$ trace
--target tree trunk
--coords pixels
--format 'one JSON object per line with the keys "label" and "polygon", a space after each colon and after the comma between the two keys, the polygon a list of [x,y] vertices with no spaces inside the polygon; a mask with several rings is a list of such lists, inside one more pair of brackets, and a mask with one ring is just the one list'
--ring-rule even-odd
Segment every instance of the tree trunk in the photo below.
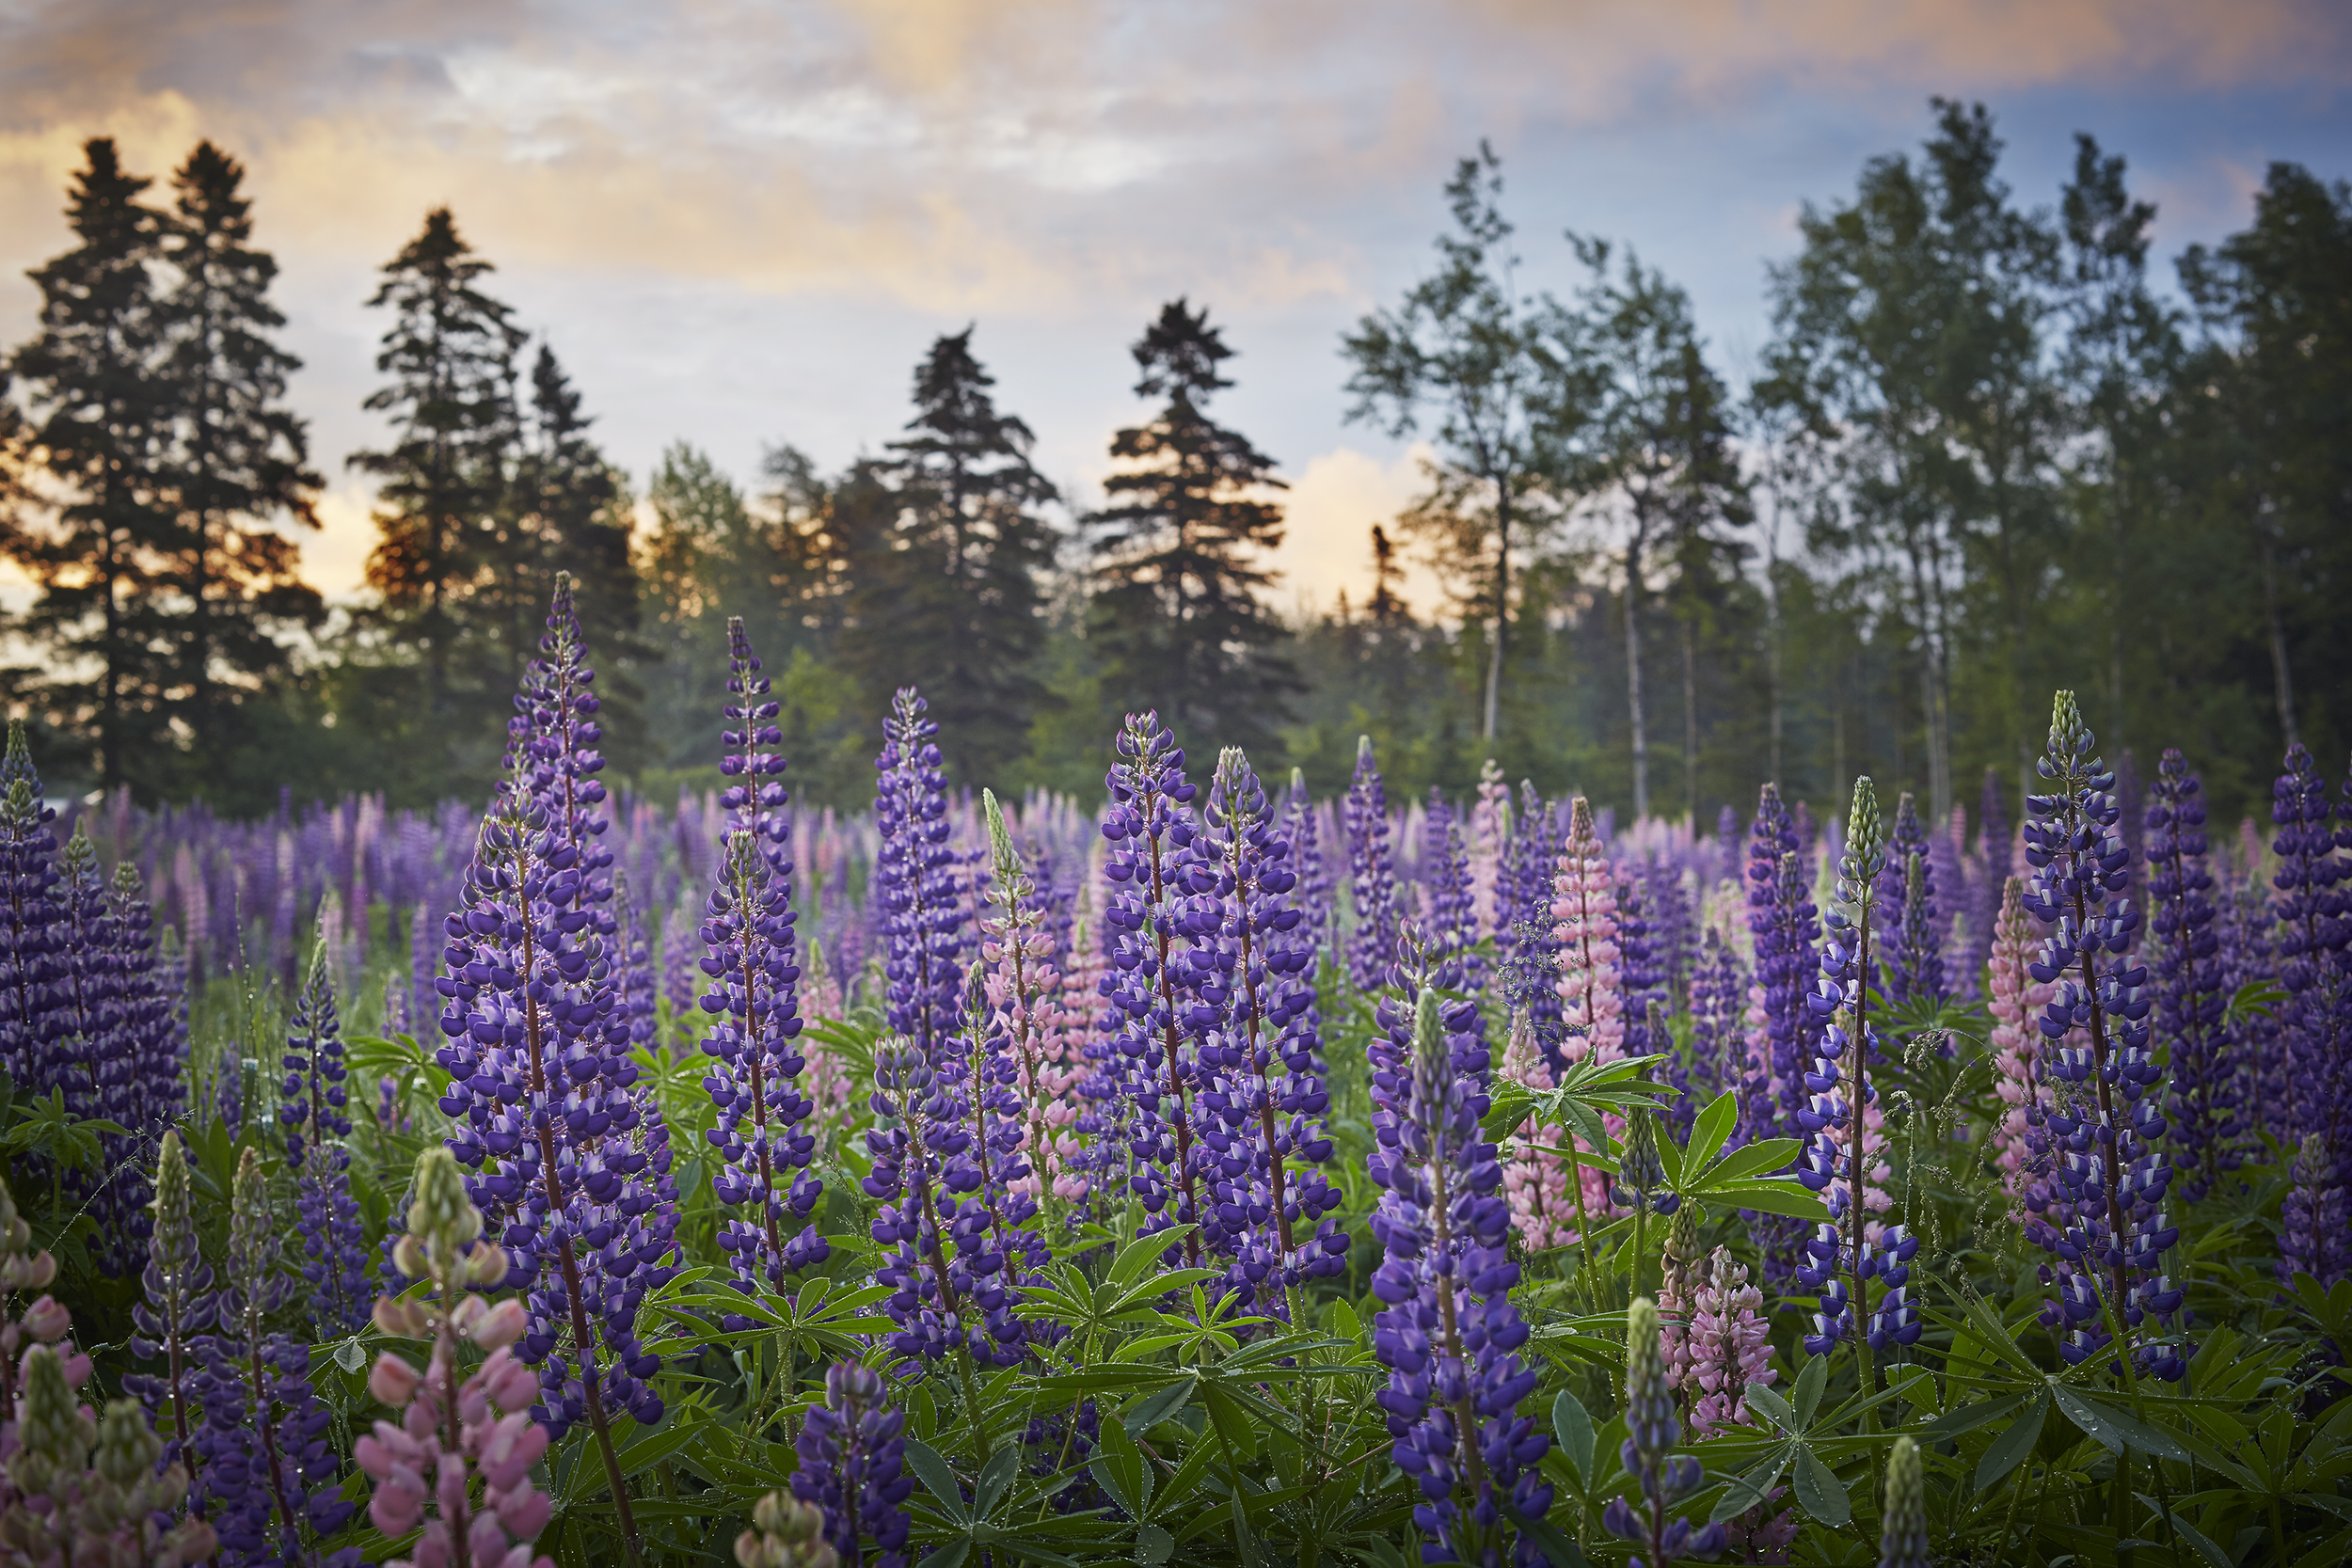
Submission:
{"label": "tree trunk", "polygon": [[1628,666],[1628,688],[1631,732],[1633,816],[1636,822],[1648,816],[1647,748],[1644,706],[1639,614],[1643,531],[1639,524],[1628,546],[1625,611]]}
{"label": "tree trunk", "polygon": [[1684,719],[1684,746],[1683,768],[1685,819],[1695,832],[1698,816],[1698,768],[1699,749],[1695,674],[1695,640],[1692,619],[1686,615],[1680,619],[1680,630]]}
{"label": "tree trunk", "polygon": [[2262,563],[2266,629],[2274,673],[2275,699],[2284,738],[2289,746],[2299,743],[2288,653],[2279,604],[2273,537],[2265,516],[2258,516],[2257,527]]}
{"label": "tree trunk", "polygon": [[1502,677],[1508,629],[1511,525],[1509,482],[1507,476],[1497,478],[1498,549],[1493,639],[1490,646],[1481,736],[1490,752],[1498,731],[1500,684]]}

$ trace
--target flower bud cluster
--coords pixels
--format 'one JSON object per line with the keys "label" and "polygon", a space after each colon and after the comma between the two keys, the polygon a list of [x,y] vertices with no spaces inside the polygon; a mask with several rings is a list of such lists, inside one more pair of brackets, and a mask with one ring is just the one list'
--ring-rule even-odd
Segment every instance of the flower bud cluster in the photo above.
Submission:
{"label": "flower bud cluster", "polygon": [[935,740],[939,725],[926,716],[929,704],[911,687],[898,690],[883,726],[884,745],[877,759],[876,830],[879,837],[870,893],[884,940],[888,1026],[911,1039],[937,1068],[945,1041],[956,1030],[970,910],[959,883],[946,803],[944,757]]}
{"label": "flower bud cluster", "polygon": [[343,1045],[327,962],[327,942],[318,941],[290,1022],[280,1095],[280,1120],[285,1129],[289,1165],[295,1177],[297,1220],[311,1321],[322,1338],[336,1338],[355,1331],[366,1321],[368,1259],[364,1225],[351,1186],[349,1151],[343,1142],[351,1133]]}
{"label": "flower bud cluster", "polygon": [[1629,1307],[1626,1386],[1628,1436],[1619,1453],[1622,1465],[1640,1486],[1638,1503],[1618,1496],[1603,1509],[1602,1527],[1637,1548],[1629,1563],[1661,1568],[1680,1560],[1711,1559],[1724,1548],[1726,1532],[1719,1523],[1693,1528],[1686,1517],[1668,1515],[1673,1505],[1704,1484],[1703,1465],[1694,1456],[1674,1453],[1682,1434],[1661,1346],[1658,1306],[1647,1298],[1637,1297]]}
{"label": "flower bud cluster", "polygon": [[1350,977],[1358,992],[1372,994],[1382,988],[1398,958],[1398,890],[1391,844],[1391,831],[1384,786],[1369,736],[1359,736],[1356,768],[1343,803],[1343,821],[1348,841],[1354,925],[1347,948]]}
{"label": "flower bud cluster", "polygon": [[[846,1361],[827,1368],[824,1402],[809,1409],[795,1445],[800,1465],[790,1483],[794,1497],[821,1510],[823,1536],[838,1561],[882,1568],[903,1568],[911,1523],[904,1505],[914,1489],[914,1478],[904,1471],[903,1416],[889,1405],[882,1378],[869,1369]],[[810,1568],[825,1568],[822,1560],[810,1556],[796,1560]],[[759,1528],[771,1534],[782,1533],[764,1524]],[[863,1544],[872,1542],[870,1557]]]}
{"label": "flower bud cluster", "polygon": [[[2279,1046],[2268,1081],[2287,1101],[2286,1132],[2296,1139],[2314,1131],[2324,1134],[2336,1189],[2352,1193],[2352,780],[2347,780],[2345,800],[2331,807],[2318,765],[2300,743],[2289,747],[2284,771],[2275,781],[2271,817],[2277,832],[2271,844],[2275,854],[2276,980],[2287,994],[2278,1019]],[[2352,1241],[2346,1241],[2326,1263],[2330,1272],[2352,1268]]]}
{"label": "flower bud cluster", "polygon": [[2148,796],[2142,847],[2147,870],[2157,1022],[2170,1049],[2173,1082],[2170,1101],[2184,1154],[2183,1197],[2191,1203],[2203,1196],[2218,1175],[2239,1168],[2246,1138],[2244,1101],[2248,1085],[2230,1046],[2225,1022],[2227,1001],[2211,895],[2216,883],[2207,864],[2206,814],[2200,781],[2177,748],[2165,750]]}
{"label": "flower bud cluster", "polygon": [[211,1559],[219,1546],[212,1528],[202,1518],[180,1518],[188,1493],[188,1478],[181,1463],[162,1463],[163,1448],[135,1400],[112,1400],[98,1418],[73,1394],[90,1376],[88,1358],[36,1342],[21,1357],[22,1396],[12,1403],[11,1430],[0,1443],[0,1553],[12,1562],[39,1564],[136,1564],[143,1568],[175,1568]]}

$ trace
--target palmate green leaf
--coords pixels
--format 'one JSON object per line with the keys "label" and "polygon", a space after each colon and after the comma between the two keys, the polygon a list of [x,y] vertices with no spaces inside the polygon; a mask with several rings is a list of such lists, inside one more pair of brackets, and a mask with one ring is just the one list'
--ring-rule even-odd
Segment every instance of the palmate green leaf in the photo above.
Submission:
{"label": "palmate green leaf", "polygon": [[1104,1277],[1107,1284],[1122,1286],[1134,1284],[1168,1247],[1181,1244],[1184,1239],[1198,1230],[1198,1225],[1188,1223],[1170,1227],[1149,1237],[1141,1237],[1128,1243],[1121,1247]]}
{"label": "palmate green leaf", "polygon": [[2135,1493],[2136,1497],[2158,1520],[2189,1544],[2211,1568],[2234,1568],[2231,1557],[2181,1515],[2177,1510],[2168,1512],[2158,1500],[2144,1494]]}
{"label": "palmate green leaf", "polygon": [[1555,1399],[1552,1410],[1554,1434],[1561,1451],[1571,1463],[1588,1493],[1591,1481],[1596,1435],[1589,1413],[1572,1392],[1563,1389]]}
{"label": "palmate green leaf", "polygon": [[2053,1379],[2048,1387],[2058,1405],[2077,1427],[2114,1454],[2122,1455],[2128,1447],[2157,1457],[2186,1464],[2190,1455],[2174,1437],[2115,1408],[2090,1399]]}
{"label": "palmate green leaf", "polygon": [[1152,1393],[1140,1397],[1120,1413],[1119,1424],[1124,1428],[1131,1440],[1138,1437],[1151,1428],[1171,1418],[1188,1404],[1198,1386],[1197,1378],[1185,1376]]}
{"label": "palmate green leaf", "polygon": [[1746,1180],[1766,1173],[1778,1171],[1788,1165],[1803,1147],[1799,1139],[1774,1138],[1743,1145],[1692,1180],[1683,1190],[1693,1196],[1708,1196],[1718,1184]]}
{"label": "palmate green leaf", "polygon": [[1832,1528],[1841,1528],[1851,1520],[1851,1501],[1845,1489],[1826,1465],[1805,1445],[1798,1442],[1795,1447],[1794,1488],[1800,1503],[1810,1516]]}
{"label": "palmate green leaf", "polygon": [[1737,1091],[1726,1090],[1698,1114],[1682,1163],[1686,1170],[1703,1171],[1721,1149],[1733,1128],[1738,1113]]}
{"label": "palmate green leaf", "polygon": [[909,1437],[903,1447],[908,1468],[913,1469],[927,1499],[935,1510],[945,1514],[954,1523],[968,1524],[972,1518],[961,1499],[961,1489],[953,1471],[946,1459],[929,1445]]}
{"label": "palmate green leaf", "polygon": [[2048,1395],[2033,1400],[2021,1415],[1999,1435],[1979,1461],[1974,1479],[1974,1490],[1980,1495],[2001,1481],[2030,1453],[2041,1433],[2051,1404]]}
{"label": "palmate green leaf", "polygon": [[1793,1180],[1746,1180],[1708,1185],[1704,1195],[1710,1203],[1820,1223],[1832,1218],[1823,1201]]}
{"label": "palmate green leaf", "polygon": [[1794,1416],[1799,1424],[1809,1428],[1812,1423],[1827,1381],[1829,1356],[1811,1356],[1800,1371],[1795,1384]]}
{"label": "palmate green leaf", "polygon": [[1796,1442],[1789,1440],[1776,1444],[1764,1463],[1733,1479],[1709,1513],[1708,1523],[1722,1523],[1766,1500],[1799,1449]]}
{"label": "palmate green leaf", "polygon": [[1749,1408],[1782,1432],[1792,1437],[1801,1435],[1806,1425],[1780,1394],[1762,1383],[1751,1382],[1746,1386],[1744,1398]]}

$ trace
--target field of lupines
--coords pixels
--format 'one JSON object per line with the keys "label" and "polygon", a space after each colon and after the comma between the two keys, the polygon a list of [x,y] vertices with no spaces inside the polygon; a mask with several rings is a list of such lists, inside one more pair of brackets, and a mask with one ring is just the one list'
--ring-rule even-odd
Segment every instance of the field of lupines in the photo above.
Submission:
{"label": "field of lupines", "polygon": [[872,816],[794,815],[761,665],[739,634],[711,723],[724,790],[663,810],[601,784],[595,676],[562,591],[509,723],[508,776],[485,811],[393,819],[364,799],[252,824],[45,803],[18,736],[0,766],[0,1023],[8,1185],[0,1221],[0,1562],[38,1564],[854,1564],[1867,1562],[2332,1564],[2351,1559],[2352,1270],[2352,796],[2291,750],[2267,829],[2210,836],[2194,771],[2169,752],[2144,787],[2110,768],[2064,691],[2016,833],[1992,787],[1971,831],[1856,780],[1850,808],[1819,825],[1765,785],[1754,819],[1702,836],[1485,781],[1471,803],[1387,801],[1370,747],[1336,806],[1131,715],[1106,749],[1106,803],[950,795],[953,719],[902,691],[884,721]]}

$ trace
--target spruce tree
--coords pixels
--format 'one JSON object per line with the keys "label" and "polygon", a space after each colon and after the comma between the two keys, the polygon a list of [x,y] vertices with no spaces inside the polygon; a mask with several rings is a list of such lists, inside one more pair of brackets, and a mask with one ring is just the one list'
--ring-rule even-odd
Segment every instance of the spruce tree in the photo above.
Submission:
{"label": "spruce tree", "polygon": [[288,380],[301,363],[272,339],[286,322],[266,296],[278,268],[270,254],[252,248],[251,200],[243,193],[244,167],[208,141],[199,145],[173,177],[176,203],[163,238],[173,283],[160,304],[161,374],[172,424],[158,480],[176,506],[178,527],[167,549],[167,567],[180,609],[173,618],[174,689],[185,694],[171,705],[193,741],[185,754],[186,783],[199,788],[219,783],[218,766],[241,727],[243,704],[291,663],[283,631],[317,626],[325,617],[321,596],[297,575],[298,545],[271,525],[284,521],[315,529],[318,476],[308,468],[306,424],[285,405]]}
{"label": "spruce tree", "polygon": [[995,409],[991,377],[971,352],[972,330],[939,336],[914,373],[915,416],[871,474],[890,494],[880,526],[864,533],[851,567],[841,657],[877,712],[898,685],[920,685],[939,710],[955,718],[961,759],[974,782],[1004,782],[1003,770],[1024,754],[1030,720],[1053,699],[1033,670],[1045,635],[1037,578],[1053,561],[1054,538],[1035,509],[1057,499],[1056,489],[1032,465],[1033,434],[1021,419]]}
{"label": "spruce tree", "polygon": [[460,610],[484,574],[508,496],[508,461],[520,440],[516,359],[529,336],[512,322],[513,309],[476,286],[493,267],[463,240],[448,208],[428,213],[422,231],[382,269],[382,283],[368,304],[395,311],[375,365],[393,379],[367,399],[365,408],[391,416],[395,438],[389,449],[353,453],[350,466],[381,478],[376,516],[380,539],[367,564],[367,577],[406,641],[423,650],[432,714],[441,716],[452,703],[452,653],[461,632]]}
{"label": "spruce tree", "polygon": [[1257,595],[1275,577],[1257,563],[1284,537],[1280,507],[1258,497],[1282,485],[1270,460],[1239,433],[1216,424],[1201,407],[1216,391],[1232,385],[1218,369],[1233,354],[1201,310],[1181,298],[1168,304],[1131,351],[1140,372],[1136,394],[1168,400],[1152,422],[1117,432],[1110,455],[1124,466],[1104,482],[1111,504],[1089,520],[1098,533],[1089,639],[1099,650],[1104,688],[1133,705],[1152,704],[1191,746],[1264,744],[1300,682],[1281,648],[1288,634]]}
{"label": "spruce tree", "polygon": [[152,182],[124,170],[112,139],[97,137],[85,145],[86,166],[72,176],[66,211],[77,245],[28,274],[41,293],[39,334],[14,355],[10,368],[29,404],[34,467],[12,499],[0,549],[34,580],[40,592],[18,629],[43,653],[40,667],[14,673],[16,691],[72,729],[88,731],[100,783],[129,783],[134,759],[149,755],[167,718],[162,705],[175,665],[165,605],[169,552],[179,519],[157,485],[155,453],[170,435],[167,388],[154,372],[162,324],[156,287],[163,217],[139,198]]}

